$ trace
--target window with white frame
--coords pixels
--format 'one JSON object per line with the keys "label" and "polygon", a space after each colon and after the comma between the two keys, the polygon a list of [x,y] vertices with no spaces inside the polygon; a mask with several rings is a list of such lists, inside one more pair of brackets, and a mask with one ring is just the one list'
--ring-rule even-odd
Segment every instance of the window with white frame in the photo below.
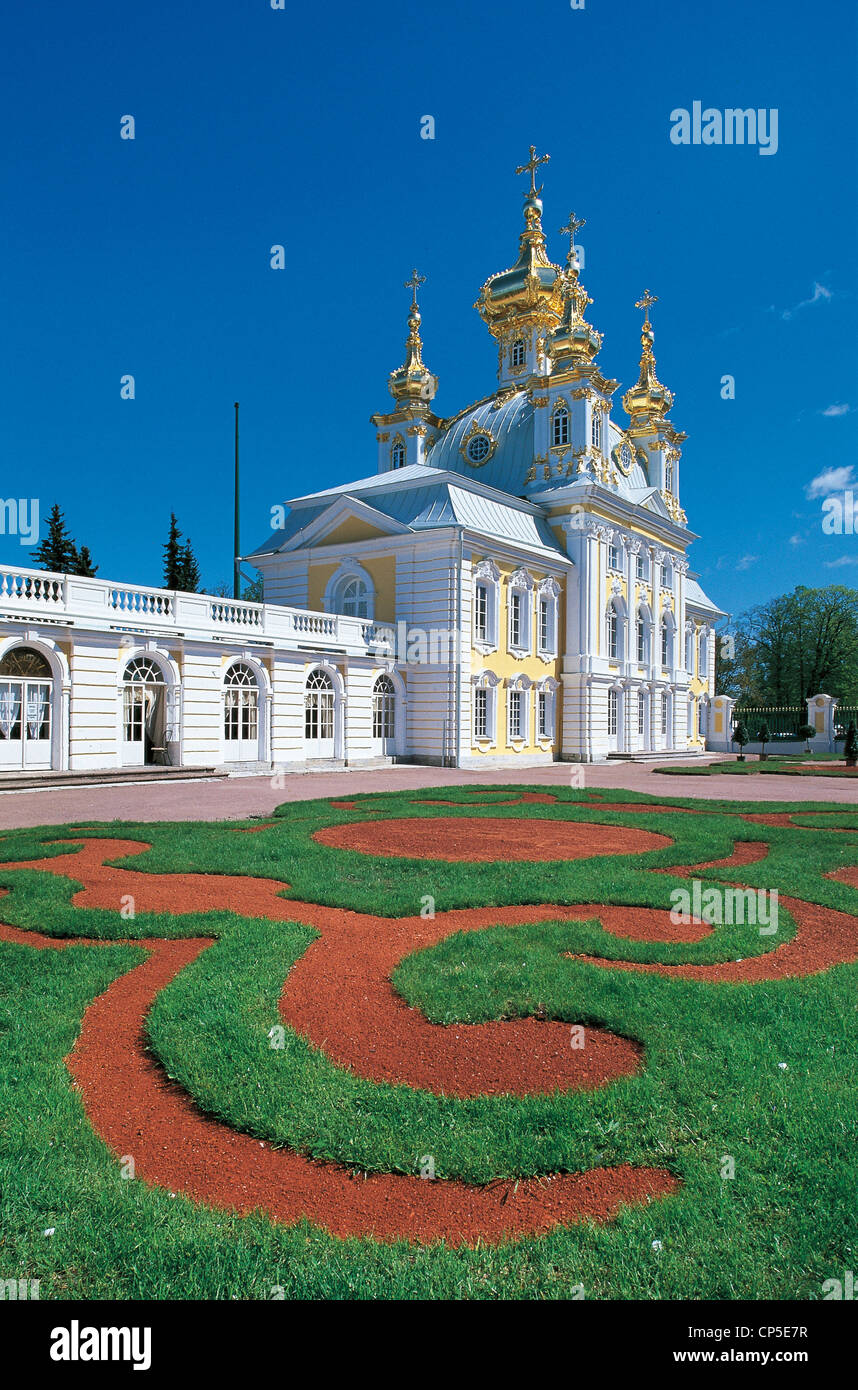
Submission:
{"label": "window with white frame", "polygon": [[594,410],[591,419],[591,443],[594,449],[601,450],[602,440],[602,423],[601,416],[598,412]]}
{"label": "window with white frame", "polygon": [[615,542],[611,542],[608,547],[608,566],[610,570],[619,571],[621,567],[620,554],[620,546]]}
{"label": "window with white frame", "polygon": [[492,560],[486,559],[479,562],[474,569],[473,624],[473,640],[480,650],[487,651],[496,649],[498,644],[498,616],[500,572]]}
{"label": "window with white frame", "polygon": [[499,678],[489,672],[485,671],[473,677],[472,688],[472,705],[473,737],[474,743],[494,743],[496,726],[496,688]]}
{"label": "window with white frame", "polygon": [[608,690],[608,732],[609,736],[616,736],[618,728],[618,692],[614,689]]}
{"label": "window with white frame", "polygon": [[706,721],[707,709],[705,700],[701,699],[698,703],[698,735],[701,740],[705,740],[706,732]]}
{"label": "window with white frame", "polygon": [[669,666],[669,630],[667,622],[663,621],[661,625],[661,662],[663,669]]}
{"label": "window with white frame", "polygon": [[660,698],[660,716],[661,734],[666,736],[668,728],[668,696],[666,692],[662,692]]}
{"label": "window with white frame", "polygon": [[374,739],[393,739],[395,735],[395,688],[390,677],[386,675],[377,677],[372,694],[372,716],[373,726],[372,735]]}
{"label": "window with white frame", "polygon": [[619,617],[615,605],[610,603],[607,610],[607,650],[609,659],[615,661],[619,659]]}
{"label": "window with white frame", "polygon": [[703,679],[708,679],[708,633],[706,628],[701,628],[699,636],[698,675]]}
{"label": "window with white frame", "polygon": [[531,623],[533,581],[525,570],[519,570],[509,577],[507,608],[508,616],[508,647],[514,653],[520,655],[530,652],[532,644]]}
{"label": "window with white frame", "polygon": [[672,588],[673,584],[673,568],[670,559],[666,557],[663,562],[662,567],[662,586],[668,589]]}
{"label": "window with white frame", "polygon": [[554,682],[546,682],[538,688],[537,693],[536,715],[537,727],[537,738],[541,740],[553,740],[555,736],[555,712],[556,688]]}
{"label": "window with white frame", "polygon": [[483,687],[477,687],[474,692],[474,703],[473,707],[474,717],[474,739],[479,740],[488,738],[488,690]]}
{"label": "window with white frame", "polygon": [[538,654],[543,657],[549,657],[557,654],[557,625],[559,586],[553,579],[545,579],[539,586],[537,597],[537,610],[538,626],[537,630]]}
{"label": "window with white frame", "polygon": [[405,445],[399,438],[393,445],[391,451],[391,462],[393,470],[405,466],[406,452]]}
{"label": "window with white frame", "polygon": [[474,610],[474,631],[476,639],[483,642],[487,641],[489,636],[488,619],[488,609],[489,599],[487,585],[479,582],[475,587]]}
{"label": "window with white frame", "polygon": [[685,653],[685,668],[689,673],[693,673],[694,644],[693,628],[686,628]]}
{"label": "window with white frame", "polygon": [[523,692],[519,690],[509,690],[509,736],[511,741],[524,738],[523,711]]}
{"label": "window with white frame", "polygon": [[638,664],[645,664],[647,657],[647,622],[644,614],[639,611],[636,620],[636,638],[637,658]]}
{"label": "window with white frame", "polygon": [[524,339],[520,338],[513,341],[510,352],[510,358],[511,366],[516,367],[524,365],[526,356],[526,345]]}
{"label": "window with white frame", "polygon": [[649,557],[642,551],[637,553],[636,562],[636,578],[646,580],[649,575]]}
{"label": "window with white frame", "polygon": [[565,402],[560,402],[555,409],[552,419],[552,447],[560,447],[568,445],[570,436],[569,425],[569,414]]}
{"label": "window with white frame", "polygon": [[644,693],[639,691],[638,700],[638,734],[640,738],[644,737],[646,730],[646,699]]}
{"label": "window with white frame", "polygon": [[674,487],[674,465],[672,460],[668,459],[665,464],[665,488],[669,493],[673,493]]}

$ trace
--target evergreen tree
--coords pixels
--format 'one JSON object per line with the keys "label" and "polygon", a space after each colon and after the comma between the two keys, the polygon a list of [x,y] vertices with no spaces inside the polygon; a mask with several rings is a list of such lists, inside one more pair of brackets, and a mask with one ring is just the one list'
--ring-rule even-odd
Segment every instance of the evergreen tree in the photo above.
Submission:
{"label": "evergreen tree", "polygon": [[765,750],[768,742],[771,741],[771,734],[767,722],[763,721],[757,733],[757,738],[761,745],[761,760],[765,760],[766,754]]}
{"label": "evergreen tree", "polygon": [[181,580],[182,574],[182,549],[180,542],[182,534],[178,527],[176,515],[171,512],[168,539],[164,547],[164,589],[174,590],[183,588]]}
{"label": "evergreen tree", "polygon": [[737,760],[744,761],[744,748],[750,740],[748,732],[744,722],[740,719],[733,729],[731,741],[739,745],[740,751]]}
{"label": "evergreen tree", "polygon": [[34,560],[45,570],[64,574],[73,572],[72,566],[76,556],[75,544],[67,529],[64,516],[57,503],[54,503],[49,514],[47,535],[41,540],[36,550],[31,553]]}
{"label": "evergreen tree", "polygon": [[179,553],[178,582],[175,587],[185,592],[194,593],[198,592],[201,577],[199,567],[193,552],[190,537]]}
{"label": "evergreen tree", "polygon": [[844,754],[847,766],[854,766],[858,765],[858,731],[854,720],[851,720],[847,728],[844,746]]}
{"label": "evergreen tree", "polygon": [[88,546],[83,546],[79,549],[75,546],[71,569],[69,573],[85,577],[95,577],[99,567],[93,564],[92,558]]}

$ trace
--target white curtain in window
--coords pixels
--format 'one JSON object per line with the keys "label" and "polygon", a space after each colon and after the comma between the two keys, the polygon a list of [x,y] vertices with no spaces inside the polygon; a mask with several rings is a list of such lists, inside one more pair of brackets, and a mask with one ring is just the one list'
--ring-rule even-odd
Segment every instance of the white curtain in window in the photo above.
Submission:
{"label": "white curtain in window", "polygon": [[8,738],[19,717],[21,703],[20,688],[19,684],[3,684],[0,688],[0,731],[4,737]]}
{"label": "white curtain in window", "polygon": [[28,736],[32,739],[37,738],[41,730],[48,701],[48,691],[46,687],[41,685],[28,685],[27,690],[26,715]]}

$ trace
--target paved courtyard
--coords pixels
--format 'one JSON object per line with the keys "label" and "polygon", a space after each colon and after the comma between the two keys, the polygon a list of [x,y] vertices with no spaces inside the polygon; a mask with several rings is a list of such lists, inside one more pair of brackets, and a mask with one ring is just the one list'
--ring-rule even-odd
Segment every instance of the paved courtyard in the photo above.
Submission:
{"label": "paved courtyard", "polygon": [[832,777],[719,775],[711,777],[675,776],[656,773],[653,765],[628,763],[582,764],[557,763],[544,767],[479,771],[401,765],[380,770],[285,775],[276,780],[269,776],[237,777],[223,780],[105,785],[88,787],[49,788],[32,791],[0,791],[0,830],[35,825],[98,821],[227,820],[269,815],[280,802],[333,796],[345,798],[356,793],[458,785],[525,784],[618,788],[661,796],[729,800],[858,802],[856,782]]}

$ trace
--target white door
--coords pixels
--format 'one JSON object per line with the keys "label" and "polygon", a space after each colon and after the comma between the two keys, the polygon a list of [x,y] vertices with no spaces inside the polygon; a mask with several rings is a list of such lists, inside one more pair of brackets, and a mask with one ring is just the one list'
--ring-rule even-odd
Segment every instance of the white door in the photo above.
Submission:
{"label": "white door", "polygon": [[243,663],[236,663],[227,673],[224,690],[224,755],[226,761],[245,762],[259,761],[259,690],[255,674],[250,667]]}
{"label": "white door", "polygon": [[389,676],[383,675],[378,678],[374,685],[372,697],[372,750],[375,755],[392,756],[395,751],[396,695],[393,683]]}
{"label": "white door", "polygon": [[310,758],[333,758],[335,739],[335,694],[332,680],[326,672],[314,669],[308,676],[305,693],[305,755]]}
{"label": "white door", "polygon": [[52,682],[48,680],[27,681],[13,678],[0,678],[0,768],[50,769],[52,748],[51,727]]}
{"label": "white door", "polygon": [[607,692],[607,733],[608,751],[619,751],[619,693],[612,689]]}
{"label": "white door", "polygon": [[155,661],[147,657],[138,657],[129,662],[123,675],[122,700],[121,763],[127,767],[166,762],[164,744],[164,702],[165,686],[162,673]]}

